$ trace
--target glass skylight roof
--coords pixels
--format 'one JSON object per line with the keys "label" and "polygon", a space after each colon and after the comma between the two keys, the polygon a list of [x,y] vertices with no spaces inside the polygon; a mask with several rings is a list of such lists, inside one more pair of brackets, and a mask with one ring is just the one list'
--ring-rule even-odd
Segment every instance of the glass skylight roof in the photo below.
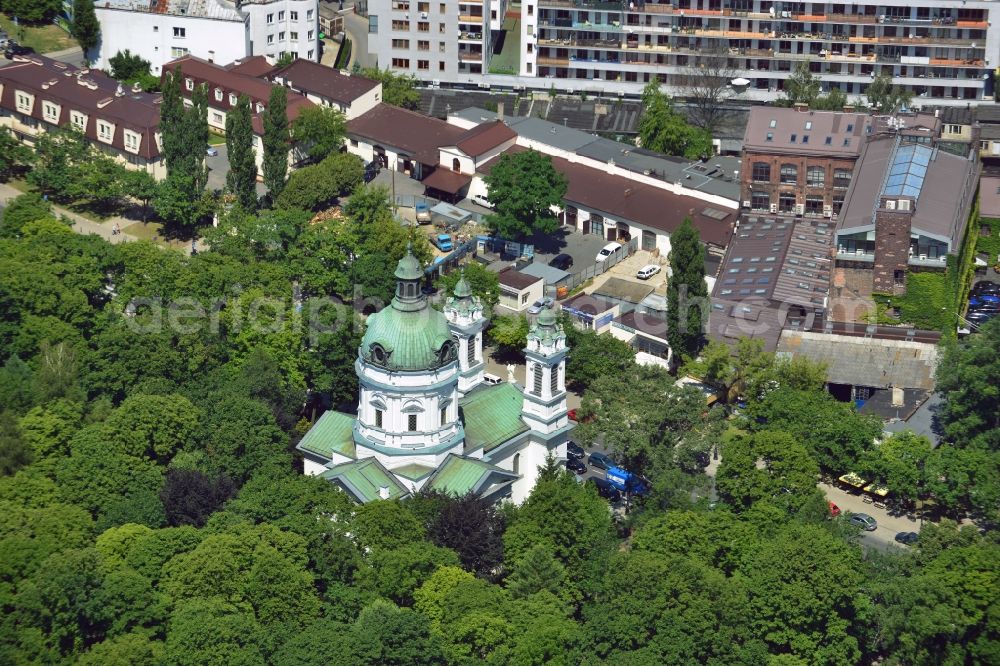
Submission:
{"label": "glass skylight roof", "polygon": [[932,149],[926,146],[918,144],[908,144],[897,147],[893,157],[883,194],[909,196],[915,198],[919,197],[932,154]]}

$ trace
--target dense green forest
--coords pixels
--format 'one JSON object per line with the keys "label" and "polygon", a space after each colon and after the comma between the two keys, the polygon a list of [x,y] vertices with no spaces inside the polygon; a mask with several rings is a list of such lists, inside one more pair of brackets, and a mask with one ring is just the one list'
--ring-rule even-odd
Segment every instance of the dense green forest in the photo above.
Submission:
{"label": "dense green forest", "polygon": [[[357,506],[325,481],[302,476],[292,448],[323,406],[351,402],[357,390],[353,362],[363,326],[352,304],[392,294],[392,269],[413,237],[392,219],[384,190],[358,189],[341,218],[309,223],[312,216],[293,207],[247,214],[235,208],[208,237],[212,250],[189,257],[145,243],[114,244],[72,233],[36,196],[20,197],[5,211],[0,232],[0,664],[183,665],[660,664],[1000,664],[1000,550],[995,533],[948,521],[924,526],[918,546],[886,553],[861,548],[856,531],[830,516],[815,481],[823,471],[864,467],[882,479],[909,478],[912,498],[934,499],[945,516],[971,515],[987,527],[996,522],[1000,324],[948,351],[939,376],[949,398],[944,414],[948,444],[933,451],[920,437],[873,449],[880,427],[825,394],[815,368],[786,365],[748,345],[737,358],[706,352],[706,374],[749,398],[743,417],[728,419],[722,409],[707,410],[700,392],[677,389],[664,373],[635,366],[615,340],[573,333],[569,379],[585,394],[578,440],[602,436],[620,459],[648,475],[654,491],[625,516],[613,516],[603,498],[552,463],[524,505],[491,507],[471,497],[426,496]],[[705,464],[716,446],[724,453],[717,477],[718,503],[709,502]],[[509,346],[516,350],[520,324],[508,322]],[[922,456],[919,479],[908,475],[914,455]],[[489,280],[473,281],[488,296]]]}

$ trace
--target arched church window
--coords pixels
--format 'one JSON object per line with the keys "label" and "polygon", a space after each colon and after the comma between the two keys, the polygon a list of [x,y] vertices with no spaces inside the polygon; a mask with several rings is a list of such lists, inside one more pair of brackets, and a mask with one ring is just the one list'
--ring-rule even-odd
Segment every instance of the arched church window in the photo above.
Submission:
{"label": "arched church window", "polygon": [[370,350],[371,360],[377,364],[385,365],[387,358],[387,354],[382,345],[376,343],[371,345]]}
{"label": "arched church window", "polygon": [[512,470],[514,474],[519,474],[520,457],[520,453],[516,453],[513,458],[512,463]]}
{"label": "arched church window", "polygon": [[457,351],[455,343],[453,340],[449,340],[444,342],[438,352],[438,362],[442,365],[446,364],[454,360],[457,356]]}
{"label": "arched church window", "polygon": [[417,414],[408,414],[408,431],[413,432],[417,430]]}
{"label": "arched church window", "polygon": [[537,363],[533,367],[533,384],[532,393],[540,396],[542,392],[543,373],[541,364]]}
{"label": "arched church window", "polygon": [[375,427],[380,429],[383,428],[383,410],[379,409],[374,409],[374,423]]}

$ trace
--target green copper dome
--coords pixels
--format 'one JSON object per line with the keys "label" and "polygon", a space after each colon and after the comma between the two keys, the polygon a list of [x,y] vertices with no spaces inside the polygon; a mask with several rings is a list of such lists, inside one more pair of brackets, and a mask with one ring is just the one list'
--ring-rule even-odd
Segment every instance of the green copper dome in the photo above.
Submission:
{"label": "green copper dome", "polygon": [[472,296],[472,291],[470,285],[465,279],[463,271],[463,273],[459,280],[456,284],[453,293],[456,298],[466,298]]}
{"label": "green copper dome", "polygon": [[551,307],[544,307],[542,310],[537,319],[537,325],[545,327],[549,327],[553,326],[558,322],[555,313]]}
{"label": "green copper dome", "polygon": [[397,371],[417,371],[434,369],[452,362],[457,358],[457,349],[451,334],[444,314],[430,307],[420,289],[420,283],[423,273],[418,260],[409,252],[399,262],[395,274],[399,281],[396,294],[390,306],[370,316],[367,321],[367,329],[358,352],[364,360],[374,365]]}

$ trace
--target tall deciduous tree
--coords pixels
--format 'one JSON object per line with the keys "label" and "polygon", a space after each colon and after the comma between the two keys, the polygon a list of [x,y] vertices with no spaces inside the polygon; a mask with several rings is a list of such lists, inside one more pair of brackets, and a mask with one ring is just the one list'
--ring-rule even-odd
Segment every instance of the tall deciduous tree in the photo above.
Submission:
{"label": "tall deciduous tree", "polygon": [[511,239],[520,239],[535,233],[547,234],[555,231],[559,223],[551,208],[562,205],[562,199],[567,189],[566,177],[555,170],[551,157],[533,150],[503,155],[484,180],[488,189],[488,199],[494,206],[494,212],[487,217],[487,223],[494,234]]}
{"label": "tall deciduous tree", "polygon": [[89,0],[73,0],[73,19],[70,32],[77,41],[84,53],[85,58],[89,59],[88,53],[100,42],[100,25],[97,19],[94,7],[94,3]]}
{"label": "tall deciduous tree", "polygon": [[382,83],[382,98],[385,103],[413,110],[418,108],[420,100],[420,95],[416,88],[416,79],[413,75],[397,74],[387,69],[382,71],[376,67],[361,69],[361,75],[365,77]]}
{"label": "tall deciduous tree", "polygon": [[256,183],[257,170],[255,154],[253,148],[253,131],[249,97],[240,94],[236,105],[226,116],[226,142],[230,169],[226,177],[227,187],[246,211],[254,211],[257,206]]}
{"label": "tall deciduous tree", "polygon": [[16,16],[21,21],[32,23],[49,22],[62,8],[62,2],[58,0],[5,0],[2,4],[4,12],[11,16]]}
{"label": "tall deciduous tree", "polygon": [[12,176],[24,169],[30,164],[32,153],[30,149],[19,142],[11,130],[3,127],[0,131],[0,182],[5,182]]}
{"label": "tall deciduous tree", "polygon": [[644,88],[642,97],[644,109],[639,126],[639,137],[642,147],[654,151],[674,155],[680,155],[694,159],[704,155],[712,154],[712,138],[709,131],[690,125],[682,115],[673,109],[672,100],[661,91],[659,82],[653,81]]}
{"label": "tall deciduous tree", "polygon": [[704,328],[709,312],[709,305],[705,280],[704,249],[699,240],[699,235],[687,217],[682,224],[671,236],[670,266],[673,273],[668,280],[667,297],[667,337],[674,354],[686,357],[694,357],[701,348],[704,338]]}
{"label": "tall deciduous tree", "polygon": [[165,78],[160,125],[162,135],[164,157],[168,173],[157,194],[155,209],[167,220],[185,227],[192,227],[207,213],[203,197],[208,175],[205,154],[208,138],[207,111],[207,91],[205,86],[196,86],[192,92],[190,109],[185,107],[181,89],[182,71],[180,67],[168,74]]}
{"label": "tall deciduous tree", "polygon": [[695,126],[705,131],[709,136],[718,129],[727,111],[724,106],[725,102],[738,95],[739,91],[732,84],[733,79],[740,76],[740,69],[736,66],[736,62],[724,47],[713,51],[699,54],[699,66],[690,68],[682,76],[683,95],[691,104],[691,118]]}
{"label": "tall deciduous tree", "polygon": [[263,120],[264,129],[263,144],[263,173],[264,183],[269,191],[272,201],[281,193],[285,185],[288,168],[289,130],[287,115],[287,90],[282,86],[273,86]]}
{"label": "tall deciduous tree", "polygon": [[1000,393],[997,389],[1000,384],[1000,355],[996,354],[1000,346],[1000,319],[983,326],[977,335],[970,336],[947,350],[938,370],[938,384],[941,395],[946,398],[939,414],[946,439],[962,448],[970,446],[992,451],[1000,451]]}
{"label": "tall deciduous tree", "polygon": [[909,105],[913,97],[913,92],[893,83],[893,78],[888,70],[882,70],[868,86],[865,93],[870,106],[882,113],[892,113],[901,107]]}
{"label": "tall deciduous tree", "polygon": [[319,162],[340,148],[343,142],[345,127],[345,118],[343,113],[333,108],[321,106],[313,106],[301,109],[300,113],[292,124],[292,138],[306,154],[309,161],[314,162]]}

